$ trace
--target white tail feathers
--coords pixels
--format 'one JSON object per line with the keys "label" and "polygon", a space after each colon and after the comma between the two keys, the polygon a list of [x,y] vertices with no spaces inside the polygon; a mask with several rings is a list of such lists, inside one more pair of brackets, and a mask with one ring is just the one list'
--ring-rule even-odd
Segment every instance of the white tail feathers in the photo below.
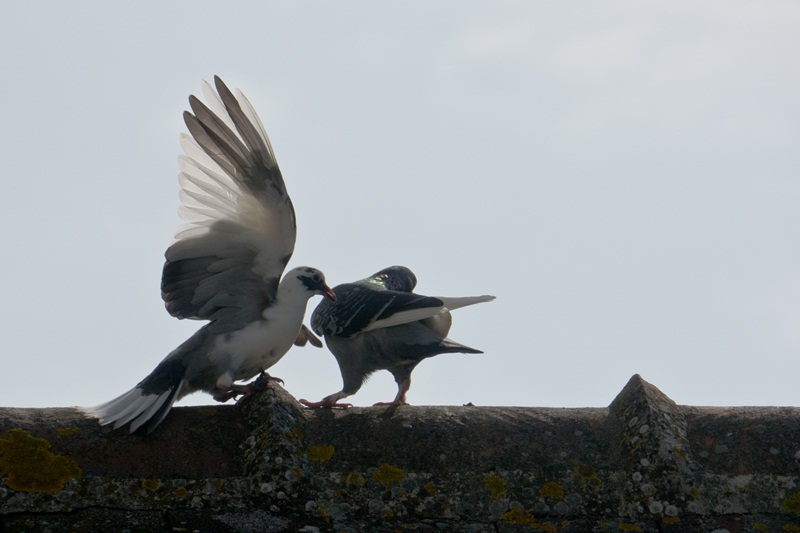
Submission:
{"label": "white tail feathers", "polygon": [[387,318],[375,321],[364,328],[363,331],[370,331],[408,323],[426,319],[434,316],[440,313],[479,303],[495,300],[495,296],[487,295],[482,296],[464,297],[435,297],[442,301],[444,305],[441,307],[432,307],[420,308],[397,312]]}
{"label": "white tail feathers", "polygon": [[152,431],[163,419],[171,409],[172,405],[179,396],[185,382],[182,380],[177,386],[160,394],[145,394],[142,389],[137,387],[112,400],[94,407],[86,408],[80,408],[86,415],[98,418],[101,425],[113,424],[113,428],[117,429],[129,423],[131,434],[144,424],[149,422],[148,427],[148,432]]}
{"label": "white tail feathers", "polygon": [[483,296],[460,297],[436,297],[444,302],[444,306],[450,311],[463,307],[479,303],[491,301],[495,299],[495,296],[489,295],[481,295]]}

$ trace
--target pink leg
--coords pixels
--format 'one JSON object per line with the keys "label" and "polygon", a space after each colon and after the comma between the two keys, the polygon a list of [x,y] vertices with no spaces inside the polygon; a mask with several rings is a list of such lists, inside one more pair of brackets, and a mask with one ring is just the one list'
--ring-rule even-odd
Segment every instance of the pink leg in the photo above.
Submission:
{"label": "pink leg", "polygon": [[375,403],[374,406],[390,406],[409,405],[406,399],[406,394],[410,388],[410,377],[398,384],[398,392],[395,398],[392,402],[383,402]]}
{"label": "pink leg", "polygon": [[328,396],[317,402],[313,402],[303,399],[298,400],[300,403],[309,408],[333,408],[346,409],[352,407],[353,405],[349,403],[340,403],[337,401],[349,395],[343,392],[339,392]]}

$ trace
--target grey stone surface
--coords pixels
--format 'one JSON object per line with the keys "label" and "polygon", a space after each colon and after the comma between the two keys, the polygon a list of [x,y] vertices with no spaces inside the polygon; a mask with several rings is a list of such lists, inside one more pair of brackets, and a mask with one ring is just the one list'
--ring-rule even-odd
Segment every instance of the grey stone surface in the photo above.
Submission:
{"label": "grey stone surface", "polygon": [[573,409],[457,406],[445,407],[354,408],[343,411],[308,411],[280,387],[247,397],[236,406],[177,408],[151,436],[104,429],[72,409],[0,409],[0,531],[303,531],[564,531],[640,531],[679,532],[800,531],[800,409],[757,407],[717,408],[679,406],[639,376],[634,376],[608,408]]}

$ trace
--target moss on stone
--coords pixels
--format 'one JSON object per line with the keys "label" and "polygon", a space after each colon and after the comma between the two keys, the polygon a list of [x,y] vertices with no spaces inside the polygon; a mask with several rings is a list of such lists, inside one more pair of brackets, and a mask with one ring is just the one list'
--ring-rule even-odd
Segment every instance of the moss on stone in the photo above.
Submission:
{"label": "moss on stone", "polygon": [[148,491],[153,492],[157,491],[161,486],[161,482],[156,479],[143,479],[141,483],[142,488]]}
{"label": "moss on stone", "polygon": [[62,490],[66,482],[82,475],[82,470],[75,461],[67,457],[54,454],[50,451],[51,445],[47,440],[34,437],[26,431],[12,428],[7,434],[7,438],[0,438],[0,476],[8,475],[7,483],[8,487],[14,490],[24,492],[56,493]]}
{"label": "moss on stone", "polygon": [[500,499],[506,495],[506,480],[495,474],[489,474],[484,477],[484,488],[489,494],[492,499]]}
{"label": "moss on stone", "polygon": [[564,498],[564,490],[560,484],[553,482],[548,482],[541,487],[539,492],[542,497],[550,498],[560,500]]}
{"label": "moss on stone", "polygon": [[360,472],[354,471],[348,474],[345,480],[345,482],[348,486],[352,485],[360,488],[364,486],[366,482],[365,478]]}
{"label": "moss on stone", "polygon": [[310,461],[317,462],[321,462],[329,460],[333,457],[335,450],[333,445],[320,445],[318,446],[309,446],[307,450],[307,456]]}
{"label": "moss on stone", "polygon": [[592,466],[584,465],[578,465],[574,471],[581,480],[584,485],[595,489],[599,489],[601,485],[601,481],[596,471]]}
{"label": "moss on stone", "polygon": [[800,514],[800,492],[797,492],[783,500],[781,505],[784,510],[788,512],[796,514]]}
{"label": "moss on stone", "polygon": [[401,482],[406,476],[405,471],[395,466],[384,463],[379,468],[373,475],[378,482],[388,488],[391,484]]}
{"label": "moss on stone", "polygon": [[502,519],[506,522],[511,524],[522,525],[529,525],[533,523],[534,519],[533,515],[524,511],[524,510],[519,508],[515,508],[503,514]]}

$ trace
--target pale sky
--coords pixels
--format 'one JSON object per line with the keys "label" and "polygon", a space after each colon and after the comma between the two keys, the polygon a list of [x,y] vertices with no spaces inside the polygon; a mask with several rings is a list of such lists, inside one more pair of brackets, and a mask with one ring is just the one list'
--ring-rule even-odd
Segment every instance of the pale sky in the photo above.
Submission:
{"label": "pale sky", "polygon": [[[218,75],[248,96],[266,126],[298,215],[298,240],[290,266],[309,265],[323,269],[331,285],[359,279],[396,263],[415,271],[420,294],[451,296],[494,294],[498,300],[455,311],[451,338],[486,352],[482,355],[448,354],[425,361],[416,368],[408,400],[413,404],[556,406],[607,406],[635,372],[679,403],[697,405],[800,405],[800,2],[721,2],[228,2],[0,2],[0,156],[3,162],[2,227],[2,407],[94,405],[129,390],[202,323],[172,319],[164,308],[159,291],[163,254],[177,225],[179,137],[189,94],[200,94],[200,81]],[[328,349],[297,348],[270,370],[295,397],[317,400],[342,388],[338,368]],[[397,389],[389,373],[381,371],[351,399],[357,406],[392,400]],[[200,392],[177,404],[215,403]]]}

